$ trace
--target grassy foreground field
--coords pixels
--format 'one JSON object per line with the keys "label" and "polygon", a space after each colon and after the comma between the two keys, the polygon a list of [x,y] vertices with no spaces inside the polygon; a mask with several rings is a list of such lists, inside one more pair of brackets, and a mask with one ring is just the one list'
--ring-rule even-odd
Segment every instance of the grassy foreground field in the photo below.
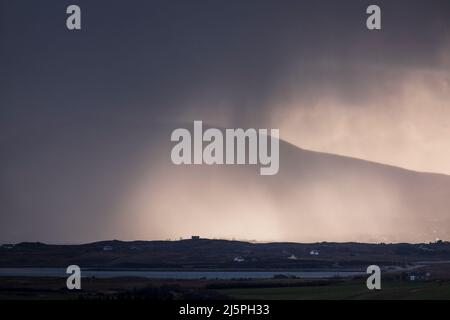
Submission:
{"label": "grassy foreground field", "polygon": [[219,290],[220,293],[235,299],[253,299],[258,300],[262,299],[271,300],[291,300],[314,299],[363,299],[367,300],[380,299],[412,299],[423,300],[427,299],[450,300],[450,282],[413,282],[397,281],[387,282],[382,284],[382,290],[368,290],[364,281],[358,280],[336,284],[332,284],[324,286],[280,287],[276,288],[253,288],[227,289]]}
{"label": "grassy foreground field", "polygon": [[5,278],[0,278],[0,300],[77,300],[81,299],[96,300],[124,299],[129,300],[139,299],[162,300],[226,300],[230,299],[241,300],[324,300],[328,299],[339,300],[352,299],[373,300],[380,299],[393,300],[404,299],[425,300],[429,299],[440,300],[450,300],[450,280],[411,281],[395,279],[385,279],[382,283],[382,290],[368,290],[364,278],[320,280],[288,279],[228,280],[165,280],[138,278],[85,278],[82,282],[82,291],[68,291],[65,285],[66,278],[11,277]]}

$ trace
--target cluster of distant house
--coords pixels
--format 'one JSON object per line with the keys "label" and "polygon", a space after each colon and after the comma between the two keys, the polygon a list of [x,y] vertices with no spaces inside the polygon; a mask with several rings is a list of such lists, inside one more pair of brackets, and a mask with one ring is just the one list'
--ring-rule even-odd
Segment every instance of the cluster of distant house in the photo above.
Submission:
{"label": "cluster of distant house", "polygon": [[[319,256],[319,251],[317,250],[311,250],[309,253],[310,256]],[[288,260],[298,260],[298,257],[296,255],[292,254],[287,257]]]}
{"label": "cluster of distant house", "polygon": [[413,281],[423,281],[430,280],[431,274],[430,272],[413,271],[411,272],[407,272],[403,273],[403,278],[404,280]]}
{"label": "cluster of distant house", "polygon": [[[244,262],[245,260],[246,259],[240,256],[236,256],[233,260],[235,262]],[[319,251],[317,250],[312,250],[308,253],[312,256],[319,256]],[[287,257],[288,260],[298,260],[298,257],[294,254],[292,254]]]}
{"label": "cluster of distant house", "polygon": [[[233,258],[234,263],[235,262],[240,263],[245,261],[245,258],[241,256],[237,256]],[[106,252],[110,252],[114,250],[114,247],[110,245],[106,245],[103,247],[103,251]],[[309,255],[314,256],[319,256],[319,251],[314,249],[309,252]],[[287,259],[292,260],[298,260],[298,258],[293,254],[291,254],[291,255],[287,257]],[[191,240],[200,240],[200,237],[198,236],[193,236],[192,235]],[[138,249],[133,247],[130,249]]]}

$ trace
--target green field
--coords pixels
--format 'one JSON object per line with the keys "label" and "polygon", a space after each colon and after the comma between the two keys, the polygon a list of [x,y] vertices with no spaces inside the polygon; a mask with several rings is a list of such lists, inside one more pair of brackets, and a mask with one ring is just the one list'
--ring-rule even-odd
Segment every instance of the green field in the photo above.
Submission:
{"label": "green field", "polygon": [[395,278],[386,278],[381,282],[382,290],[368,290],[364,278],[317,280],[287,279],[233,280],[173,280],[138,278],[87,278],[83,280],[83,289],[79,292],[73,292],[66,289],[66,278],[50,277],[5,277],[0,279],[0,300],[61,300],[132,299],[152,299],[165,300],[178,299],[185,300],[208,299],[225,300],[229,299],[246,300],[302,300],[315,299],[320,300],[331,299],[335,300],[354,299],[374,300],[379,299],[393,300],[406,299],[427,300],[425,299],[450,300],[450,280],[436,280],[412,282]]}
{"label": "green field", "polygon": [[441,299],[450,300],[450,282],[417,282],[393,281],[382,284],[382,289],[371,291],[367,289],[364,281],[359,280],[346,283],[334,284],[323,286],[279,287],[275,288],[256,288],[234,289],[224,289],[219,292],[235,299],[252,299],[285,300],[318,299],[421,299]]}

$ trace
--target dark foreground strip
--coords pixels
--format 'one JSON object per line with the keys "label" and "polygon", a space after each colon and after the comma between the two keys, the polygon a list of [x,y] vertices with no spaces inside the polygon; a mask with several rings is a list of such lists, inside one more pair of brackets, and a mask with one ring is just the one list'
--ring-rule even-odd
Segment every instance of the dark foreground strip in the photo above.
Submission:
{"label": "dark foreground strip", "polygon": [[117,300],[113,301],[0,301],[0,314],[26,315],[34,318],[41,315],[47,319],[51,318],[60,319],[79,317],[81,319],[96,317],[103,319],[107,316],[126,319],[252,319],[308,319],[317,318],[334,319],[339,316],[345,316],[346,318],[363,319],[371,318],[386,319],[391,318],[393,312],[401,316],[414,316],[423,315],[431,317],[435,314],[444,314],[449,311],[450,301],[166,301],[136,300],[132,301]]}

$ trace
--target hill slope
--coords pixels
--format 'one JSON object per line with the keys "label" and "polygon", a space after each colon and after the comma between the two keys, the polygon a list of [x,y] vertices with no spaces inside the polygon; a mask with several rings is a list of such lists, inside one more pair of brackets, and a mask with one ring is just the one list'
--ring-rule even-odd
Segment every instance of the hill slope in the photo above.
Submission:
{"label": "hill slope", "polygon": [[[108,268],[136,268],[189,269],[199,268],[216,269],[239,269],[318,268],[361,268],[372,263],[383,265],[403,264],[416,261],[437,261],[450,260],[450,243],[416,244],[375,244],[353,243],[254,243],[234,241],[201,239],[199,240],[164,241],[135,241],[131,242],[115,241],[108,241],[79,245],[48,245],[40,243],[21,243],[9,249],[0,247],[0,267],[66,267],[71,264],[75,264],[85,267]],[[311,251],[315,251],[319,255],[311,255]],[[240,257],[239,262],[234,258]]]}

